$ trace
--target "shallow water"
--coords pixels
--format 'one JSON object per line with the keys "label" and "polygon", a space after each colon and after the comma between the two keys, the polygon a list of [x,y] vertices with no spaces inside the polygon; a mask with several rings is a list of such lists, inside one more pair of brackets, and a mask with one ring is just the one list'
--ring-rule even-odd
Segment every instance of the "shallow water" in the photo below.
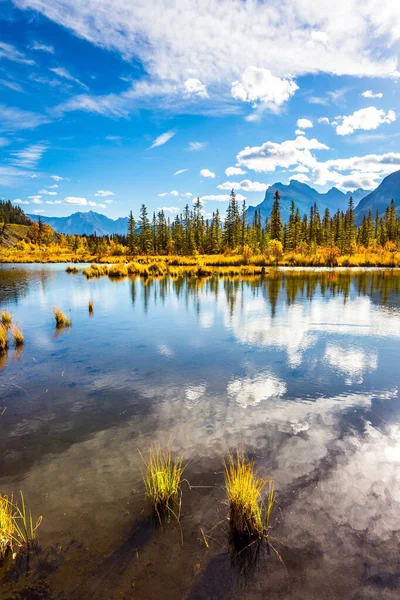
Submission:
{"label": "shallow water", "polygon": [[[156,279],[91,279],[65,273],[65,265],[9,265],[0,267],[0,308],[8,308],[24,331],[26,343],[21,353],[10,349],[0,362],[0,491],[17,494],[21,488],[35,514],[45,515],[39,533],[40,553],[33,558],[28,574],[21,568],[0,585],[0,598],[265,599],[398,598],[400,594],[400,406],[398,393],[400,334],[400,273],[396,271],[278,271],[264,278]],[[271,530],[273,548],[236,554],[229,546],[222,469],[227,452],[241,446],[255,459],[259,472],[275,480],[278,504]],[[145,453],[153,443],[169,443],[174,451],[189,461],[183,495],[181,530],[173,522],[158,528],[143,495],[139,449]],[[55,332],[52,310],[56,304],[72,317],[71,329]],[[94,302],[94,316],[88,314],[88,299]],[[208,549],[200,530],[207,535]]]}

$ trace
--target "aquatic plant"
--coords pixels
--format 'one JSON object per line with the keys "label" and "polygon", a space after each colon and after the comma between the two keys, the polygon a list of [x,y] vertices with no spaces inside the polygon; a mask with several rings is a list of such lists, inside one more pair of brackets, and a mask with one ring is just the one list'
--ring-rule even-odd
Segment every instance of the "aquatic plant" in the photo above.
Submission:
{"label": "aquatic plant", "polygon": [[57,328],[67,327],[71,325],[71,320],[63,314],[61,310],[59,308],[55,307],[54,308],[54,312],[56,323]]}
{"label": "aquatic plant", "polygon": [[[230,524],[234,533],[243,538],[262,538],[267,532],[275,501],[275,495],[273,482],[259,477],[255,474],[254,460],[246,460],[244,453],[238,450],[235,455],[230,453],[228,461],[224,463],[225,471],[225,487],[228,499]],[[268,483],[268,491],[264,500],[261,494]]]}
{"label": "aquatic plant", "polygon": [[0,494],[0,563],[5,557],[8,550],[12,550],[13,542],[15,538],[15,527],[13,515],[13,508],[7,496]]}
{"label": "aquatic plant", "polygon": [[78,274],[79,270],[77,266],[76,265],[70,266],[72,265],[68,265],[66,269],[66,271],[67,273]]}
{"label": "aquatic plant", "polygon": [[17,325],[13,326],[11,331],[13,336],[14,342],[16,346],[25,344],[24,343],[24,336],[22,330],[21,330]]}
{"label": "aquatic plant", "polygon": [[93,302],[94,301],[90,300],[89,299],[88,306],[89,313],[93,313],[94,307]]}
{"label": "aquatic plant", "polygon": [[8,345],[7,330],[5,326],[4,325],[0,325],[0,353],[4,352],[7,349]]}
{"label": "aquatic plant", "polygon": [[180,491],[183,472],[184,472],[183,457],[179,457],[175,460],[172,460],[170,447],[163,451],[160,447],[150,449],[148,462],[146,462],[141,454],[146,469],[143,474],[143,478],[146,494],[156,513],[159,518],[163,515],[171,513],[179,520]]}
{"label": "aquatic plant", "polygon": [[115,264],[110,267],[108,271],[108,274],[110,278],[126,277],[128,274],[128,270],[127,265],[123,264]]}
{"label": "aquatic plant", "polygon": [[12,318],[11,314],[7,311],[6,310],[1,313],[1,322],[4,327],[8,328],[10,327],[12,322]]}

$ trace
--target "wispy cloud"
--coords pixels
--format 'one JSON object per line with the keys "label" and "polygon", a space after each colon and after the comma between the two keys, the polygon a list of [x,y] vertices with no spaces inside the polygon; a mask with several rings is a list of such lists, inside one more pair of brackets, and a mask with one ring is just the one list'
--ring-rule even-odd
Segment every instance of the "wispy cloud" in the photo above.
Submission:
{"label": "wispy cloud", "polygon": [[77,78],[70,74],[65,68],[61,67],[57,67],[53,68],[50,68],[50,72],[51,71],[60,77],[67,80],[77,84],[84,88],[85,89],[89,89],[87,85],[82,82]]}
{"label": "wispy cloud", "polygon": [[32,144],[21,150],[17,151],[11,153],[11,157],[10,161],[14,166],[32,169],[36,167],[45,151],[49,148],[47,143],[41,142],[42,143]]}
{"label": "wispy cloud", "polygon": [[7,131],[16,131],[26,129],[32,129],[50,122],[50,120],[47,116],[32,112],[13,107],[8,107],[4,105],[0,104],[0,130]]}
{"label": "wispy cloud", "polygon": [[0,79],[0,84],[8,88],[21,93],[23,92],[23,90],[22,86],[18,83],[17,82],[3,79]]}
{"label": "wispy cloud", "polygon": [[173,129],[169,131],[165,132],[157,137],[153,142],[149,149],[152,149],[161,146],[168,142],[176,133]]}
{"label": "wispy cloud", "polygon": [[98,190],[95,195],[96,196],[105,197],[109,196],[113,196],[115,195],[114,192],[107,190]]}
{"label": "wispy cloud", "polygon": [[13,45],[4,42],[0,42],[0,58],[4,58],[16,62],[31,65],[35,64],[34,60],[26,58],[25,54],[16,49]]}
{"label": "wispy cloud", "polygon": [[188,171],[188,169],[181,169],[177,171],[174,174],[174,176],[176,176]]}
{"label": "wispy cloud", "polygon": [[36,41],[33,43],[30,48],[31,50],[47,52],[47,53],[54,54],[54,48],[52,45],[48,45],[40,43]]}
{"label": "wispy cloud", "polygon": [[194,142],[189,142],[188,150],[191,151],[198,151],[202,150],[207,146],[207,142],[200,142],[196,141]]}

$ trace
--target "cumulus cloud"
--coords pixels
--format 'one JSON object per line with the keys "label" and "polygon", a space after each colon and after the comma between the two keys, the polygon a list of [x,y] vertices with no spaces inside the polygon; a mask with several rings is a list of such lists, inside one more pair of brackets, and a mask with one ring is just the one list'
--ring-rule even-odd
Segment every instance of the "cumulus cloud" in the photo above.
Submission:
{"label": "cumulus cloud", "polygon": [[200,174],[202,177],[209,178],[214,178],[216,177],[215,173],[211,171],[208,169],[202,169],[200,170]]}
{"label": "cumulus cloud", "polygon": [[179,196],[179,192],[177,190],[173,190],[169,192],[165,192],[157,194],[160,197],[164,197],[170,195],[174,197],[178,197]]}
{"label": "cumulus cloud", "polygon": [[189,78],[184,82],[185,94],[187,97],[196,96],[203,98],[208,98],[208,95],[206,87],[199,79],[193,78]]}
{"label": "cumulus cloud", "polygon": [[298,128],[302,130],[304,130],[308,128],[312,128],[313,126],[313,125],[312,121],[306,118],[299,118],[296,123]]}
{"label": "cumulus cloud", "polygon": [[154,141],[150,147],[150,149],[158,147],[168,142],[176,133],[176,132],[172,130],[164,133],[157,137]]}
{"label": "cumulus cloud", "polygon": [[55,191],[50,190],[46,189],[43,189],[39,191],[39,194],[48,195],[52,196],[57,195],[57,192]]}
{"label": "cumulus cloud", "polygon": [[260,103],[274,110],[277,109],[293,95],[298,88],[297,84],[292,79],[281,79],[273,75],[269,69],[260,68],[253,66],[249,66],[243,73],[241,79],[232,83],[231,93],[234,98],[246,102],[250,102],[254,105]]}
{"label": "cumulus cloud", "polygon": [[396,121],[396,113],[392,110],[386,111],[377,109],[376,107],[371,106],[366,108],[355,111],[353,114],[340,117],[341,123],[336,128],[336,133],[342,136],[350,134],[357,130],[373,130],[384,124],[388,124]]}
{"label": "cumulus cloud", "polygon": [[296,129],[295,131],[295,135],[297,136],[301,136],[305,135],[305,131],[304,131],[300,129]]}
{"label": "cumulus cloud", "polygon": [[230,176],[243,175],[247,172],[242,169],[243,168],[237,167],[228,167],[225,171],[226,176]]}
{"label": "cumulus cloud", "polygon": [[322,117],[318,118],[318,123],[323,124],[328,124],[329,126],[330,122],[329,118],[325,117]]}
{"label": "cumulus cloud", "polygon": [[68,197],[64,198],[64,203],[70,205],[79,205],[83,206],[87,205],[87,201],[86,198],[82,197]]}
{"label": "cumulus cloud", "polygon": [[63,177],[56,175],[51,175],[50,178],[56,181],[63,181],[64,179]]}
{"label": "cumulus cloud", "polygon": [[165,207],[160,207],[156,210],[161,211],[173,213],[179,213],[181,209],[177,207],[169,206],[163,206]]}
{"label": "cumulus cloud", "polygon": [[199,142],[195,141],[197,142],[189,142],[189,148],[188,146],[189,151],[198,151],[203,149],[207,146],[207,142]]}
{"label": "cumulus cloud", "polygon": [[11,201],[14,202],[12,203],[23,205],[27,205],[30,203],[26,200],[24,200],[17,198]]}
{"label": "cumulus cloud", "polygon": [[373,93],[372,90],[366,90],[361,94],[364,98],[373,99],[378,98],[376,99],[381,99],[383,96],[383,94],[379,92],[380,93]]}
{"label": "cumulus cloud", "polygon": [[96,196],[105,197],[109,196],[113,196],[115,195],[114,192],[107,190],[98,190],[95,195]]}
{"label": "cumulus cloud", "polygon": [[217,185],[218,189],[229,190],[233,189],[245,191],[250,192],[263,192],[268,188],[270,184],[263,183],[251,181],[247,179],[239,182],[227,182]]}
{"label": "cumulus cloud", "polygon": [[308,139],[302,136],[298,136],[295,140],[288,140],[281,143],[271,142],[266,142],[260,146],[248,147],[238,153],[237,158],[237,164],[246,168],[251,169],[257,172],[274,172],[277,167],[287,168],[301,164],[308,167],[313,167],[317,165],[317,160],[310,150],[329,150],[328,146],[320,142],[316,138]]}
{"label": "cumulus cloud", "polygon": [[[205,195],[200,198],[200,200],[205,201],[227,202],[230,200],[230,195],[226,194],[222,194],[218,195],[219,194],[215,195]],[[241,201],[246,200],[245,196],[244,196],[240,194],[236,194],[236,200]]]}
{"label": "cumulus cloud", "polygon": [[302,183],[306,183],[310,181],[310,179],[306,174],[302,173],[297,173],[299,174],[292,175],[290,176],[290,180],[293,180],[298,181]]}

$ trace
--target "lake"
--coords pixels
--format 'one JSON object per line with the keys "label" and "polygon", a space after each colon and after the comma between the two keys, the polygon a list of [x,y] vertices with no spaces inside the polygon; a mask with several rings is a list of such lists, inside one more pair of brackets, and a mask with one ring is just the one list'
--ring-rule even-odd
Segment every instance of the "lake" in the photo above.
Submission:
{"label": "lake", "polygon": [[[322,271],[270,271],[265,277],[243,278],[92,279],[65,273],[65,265],[4,265],[0,267],[0,308],[9,310],[24,332],[26,345],[18,352],[12,346],[0,360],[0,490],[17,495],[21,489],[35,515],[44,514],[38,534],[40,552],[33,557],[28,575],[23,569],[8,575],[0,586],[0,598],[115,599],[319,599],[398,599],[400,594],[400,401],[400,272],[387,270]],[[278,502],[270,530],[273,548],[249,549],[240,555],[229,546],[227,514],[223,484],[223,460],[238,447],[255,459],[259,474],[274,479]],[[140,454],[159,442],[187,461],[183,489],[181,522],[158,525],[145,498],[141,476],[143,465]],[[56,332],[52,309],[56,304],[73,320],[70,328]],[[94,314],[88,315],[88,299],[94,301]]]}

